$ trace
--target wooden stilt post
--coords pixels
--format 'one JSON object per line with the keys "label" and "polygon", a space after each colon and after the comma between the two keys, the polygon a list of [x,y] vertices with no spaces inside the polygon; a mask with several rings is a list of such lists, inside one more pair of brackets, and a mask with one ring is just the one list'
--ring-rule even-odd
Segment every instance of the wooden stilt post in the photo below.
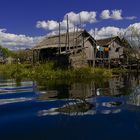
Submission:
{"label": "wooden stilt post", "polygon": [[108,66],[110,70],[110,51],[108,54],[108,58],[109,66]]}
{"label": "wooden stilt post", "polygon": [[67,17],[67,42],[68,40],[67,44],[68,42],[68,48],[70,52],[69,38],[69,23],[68,14]]}
{"label": "wooden stilt post", "polygon": [[[77,39],[78,35],[78,27],[77,25],[76,36],[76,44],[75,48],[77,49],[78,41]],[[75,51],[75,53],[76,53],[76,52]]]}
{"label": "wooden stilt post", "polygon": [[59,21],[59,56],[61,53],[61,36],[60,38],[61,34],[61,26]]}
{"label": "wooden stilt post", "polygon": [[82,39],[82,46],[84,49],[84,34],[83,32]]}
{"label": "wooden stilt post", "polygon": [[[73,50],[75,51],[75,26],[74,24],[74,28],[73,37]],[[74,53],[75,53],[76,52],[74,52]]]}
{"label": "wooden stilt post", "polygon": [[35,60],[34,55],[34,49],[32,52],[32,65],[33,65],[35,61],[34,58]]}
{"label": "wooden stilt post", "polygon": [[38,50],[38,59],[37,57],[38,61],[39,63],[40,54],[40,50]]}
{"label": "wooden stilt post", "polygon": [[110,68],[110,57],[109,59],[109,70]]}
{"label": "wooden stilt post", "polygon": [[66,44],[65,42],[66,51],[66,53],[68,49],[67,48],[67,32],[66,34]]}
{"label": "wooden stilt post", "polygon": [[96,64],[96,46],[95,44],[94,55],[94,68]]}

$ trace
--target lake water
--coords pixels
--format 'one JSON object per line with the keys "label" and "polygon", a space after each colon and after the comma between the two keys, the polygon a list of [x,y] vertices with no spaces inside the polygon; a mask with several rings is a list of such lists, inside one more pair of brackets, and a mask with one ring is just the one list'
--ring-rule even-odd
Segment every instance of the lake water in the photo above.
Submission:
{"label": "lake water", "polygon": [[65,81],[52,81],[42,80],[38,82],[36,81],[23,81],[17,84],[14,80],[10,79],[1,78],[0,83],[0,140],[53,140],[57,139],[64,140],[104,140],[102,139],[111,140],[125,139],[130,140],[140,140],[140,77],[137,75],[132,75],[126,74],[125,76],[115,77],[107,81],[101,82],[103,81]]}

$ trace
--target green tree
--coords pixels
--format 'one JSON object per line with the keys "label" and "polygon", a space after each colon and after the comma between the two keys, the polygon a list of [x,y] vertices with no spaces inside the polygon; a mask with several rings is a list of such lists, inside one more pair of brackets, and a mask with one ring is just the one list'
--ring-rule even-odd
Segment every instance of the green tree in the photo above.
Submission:
{"label": "green tree", "polygon": [[4,57],[8,57],[12,55],[12,52],[7,48],[0,46],[0,50]]}

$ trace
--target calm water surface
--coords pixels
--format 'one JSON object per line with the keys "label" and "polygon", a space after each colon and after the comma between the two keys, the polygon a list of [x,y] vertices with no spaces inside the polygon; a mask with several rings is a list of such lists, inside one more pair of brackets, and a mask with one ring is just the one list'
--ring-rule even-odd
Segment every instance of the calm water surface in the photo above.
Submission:
{"label": "calm water surface", "polygon": [[140,77],[137,75],[124,75],[126,76],[116,77],[111,79],[111,80],[104,82],[87,81],[83,82],[79,81],[72,82],[68,81],[51,81],[43,80],[39,82],[35,81],[24,81],[17,84],[14,80],[10,79],[0,79],[0,140],[53,140],[57,139],[64,140],[104,140],[102,139],[113,140],[124,139],[131,140],[140,140]]}

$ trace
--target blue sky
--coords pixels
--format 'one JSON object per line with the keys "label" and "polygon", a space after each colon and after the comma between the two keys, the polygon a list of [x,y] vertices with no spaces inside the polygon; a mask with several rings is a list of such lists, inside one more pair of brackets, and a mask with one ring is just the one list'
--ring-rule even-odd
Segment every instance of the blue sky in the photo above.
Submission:
{"label": "blue sky", "polygon": [[[15,43],[19,38],[20,42],[22,39],[27,43],[19,44],[19,46],[24,46],[28,44],[28,40],[32,43],[36,40],[38,36],[43,36],[50,32],[54,31],[58,28],[53,29],[51,23],[47,21],[54,21],[56,25],[57,21],[65,21],[64,15],[71,12],[76,15],[81,14],[80,12],[85,11],[89,13],[85,13],[89,16],[88,20],[83,17],[84,24],[86,25],[85,28],[89,31],[95,28],[99,30],[104,27],[115,27],[119,29],[122,28],[124,29],[136,23],[138,24],[140,21],[140,7],[139,9],[140,1],[138,0],[0,0],[0,36],[4,40],[0,39],[0,43],[8,46],[14,46],[18,45]],[[11,39],[7,44],[5,43],[12,34],[15,42],[14,43]],[[90,17],[91,18],[97,21],[90,21]],[[104,12],[104,17],[100,15]],[[113,16],[113,11],[115,12],[116,9],[116,12]],[[39,25],[36,24],[40,21]],[[105,12],[104,10],[109,10]],[[44,24],[42,23],[44,20]],[[49,28],[48,26],[49,23]]]}

